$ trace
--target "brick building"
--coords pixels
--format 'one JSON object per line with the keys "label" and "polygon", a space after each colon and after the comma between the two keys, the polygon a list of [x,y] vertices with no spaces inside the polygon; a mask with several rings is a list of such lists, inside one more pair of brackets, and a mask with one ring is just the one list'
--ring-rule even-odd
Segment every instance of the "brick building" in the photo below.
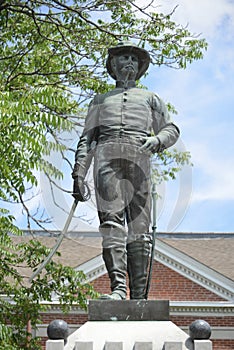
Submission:
{"label": "brick building", "polygon": [[[234,238],[234,234],[228,233],[219,234],[211,233],[179,233],[169,234],[161,233],[157,234],[151,286],[149,299],[166,299],[170,301],[170,320],[187,332],[189,324],[197,319],[204,319],[212,326],[211,338],[214,350],[234,350],[234,344]],[[89,281],[93,283],[96,290],[101,293],[110,293],[109,281],[101,255],[101,240],[98,234],[94,232],[85,232],[81,233],[71,232],[63,242],[60,248],[62,255],[59,259],[63,263],[84,271]],[[75,330],[87,320],[87,314],[75,306],[68,315],[62,315],[59,306],[55,299],[51,306],[50,312],[42,315],[43,322],[39,327],[36,333],[46,340],[46,328],[49,322],[57,318],[61,318],[68,322],[71,331]],[[55,237],[39,237],[51,247],[55,241]]]}

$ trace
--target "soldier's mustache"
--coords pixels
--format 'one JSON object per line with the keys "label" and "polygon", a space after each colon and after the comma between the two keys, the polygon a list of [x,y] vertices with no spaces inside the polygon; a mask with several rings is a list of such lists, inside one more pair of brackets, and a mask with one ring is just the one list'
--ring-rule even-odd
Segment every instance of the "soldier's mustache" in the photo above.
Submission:
{"label": "soldier's mustache", "polygon": [[135,70],[134,66],[132,65],[127,65],[126,68],[130,68],[134,70]]}
{"label": "soldier's mustache", "polygon": [[129,64],[125,66],[124,65],[123,69],[128,69],[126,70],[132,69],[135,73],[135,67],[133,65]]}

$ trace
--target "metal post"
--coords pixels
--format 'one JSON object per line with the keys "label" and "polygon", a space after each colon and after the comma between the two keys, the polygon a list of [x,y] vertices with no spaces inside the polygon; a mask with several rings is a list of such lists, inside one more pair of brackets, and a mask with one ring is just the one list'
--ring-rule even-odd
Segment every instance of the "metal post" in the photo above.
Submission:
{"label": "metal post", "polygon": [[146,288],[145,299],[147,300],[150,287],[151,280],[152,276],[152,270],[154,257],[155,243],[156,238],[157,222],[157,206],[156,208],[157,202],[157,198],[156,183],[153,183],[152,188],[152,205],[153,209],[152,228],[152,245],[150,262],[149,267],[147,284]]}

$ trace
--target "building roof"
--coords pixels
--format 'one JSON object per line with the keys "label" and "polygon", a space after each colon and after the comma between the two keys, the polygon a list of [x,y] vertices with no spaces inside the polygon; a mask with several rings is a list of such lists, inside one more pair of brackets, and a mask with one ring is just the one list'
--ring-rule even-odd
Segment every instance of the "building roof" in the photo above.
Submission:
{"label": "building roof", "polygon": [[[86,238],[80,237],[70,238],[66,237],[68,238],[64,238],[58,250],[61,254],[61,256],[54,255],[53,259],[57,262],[59,262],[64,265],[69,266],[76,268],[76,267],[81,265],[97,256],[101,254],[101,238]],[[38,234],[33,237],[31,235],[21,236],[14,237],[13,239],[16,244],[22,242],[26,242],[32,239],[37,240],[46,246],[51,248],[55,245],[56,241],[56,236],[47,237]],[[17,269],[26,277],[31,277],[32,271],[27,268],[21,267]]]}
{"label": "building roof", "polygon": [[226,238],[209,238],[211,237],[200,239],[162,239],[162,241],[173,247],[183,253],[205,265],[210,268],[218,272],[224,276],[234,281],[234,238],[228,238],[228,234]]}
{"label": "building roof", "polygon": [[[156,247],[155,252],[155,259],[194,281],[215,292],[228,300],[232,300],[234,295],[234,253],[234,234],[189,233],[174,234],[162,233],[157,233]],[[102,247],[100,234],[92,232],[70,232],[63,240],[59,248],[60,257],[56,256],[55,260],[61,263],[84,271],[90,280],[96,278],[106,272],[101,255]],[[38,231],[34,233],[34,239],[37,239],[48,247],[53,247],[60,232],[55,232],[48,234]],[[26,232],[25,236],[21,237],[14,237],[15,242],[26,241],[33,238]],[[32,272],[23,270],[24,275],[31,276]]]}
{"label": "building roof", "polygon": [[[157,233],[156,235],[158,239],[170,246],[192,258],[230,279],[234,281],[234,233],[183,233]],[[101,254],[102,249],[100,233],[96,232],[70,232],[63,240],[59,250],[61,253],[61,257],[57,258],[61,263],[74,267],[76,267],[84,263]],[[50,236],[46,236],[42,231],[35,231],[35,237],[49,247],[52,247],[55,243],[59,232],[53,232]],[[16,237],[17,240],[33,238],[29,236],[23,237]]]}

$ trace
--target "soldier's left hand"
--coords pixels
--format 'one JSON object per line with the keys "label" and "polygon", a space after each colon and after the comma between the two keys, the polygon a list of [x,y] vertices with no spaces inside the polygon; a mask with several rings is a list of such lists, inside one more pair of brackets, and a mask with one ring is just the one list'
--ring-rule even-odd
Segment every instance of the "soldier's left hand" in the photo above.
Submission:
{"label": "soldier's left hand", "polygon": [[146,137],[146,140],[144,144],[140,147],[140,151],[146,151],[154,153],[158,151],[160,147],[160,143],[159,138],[155,136],[150,136],[152,137]]}

